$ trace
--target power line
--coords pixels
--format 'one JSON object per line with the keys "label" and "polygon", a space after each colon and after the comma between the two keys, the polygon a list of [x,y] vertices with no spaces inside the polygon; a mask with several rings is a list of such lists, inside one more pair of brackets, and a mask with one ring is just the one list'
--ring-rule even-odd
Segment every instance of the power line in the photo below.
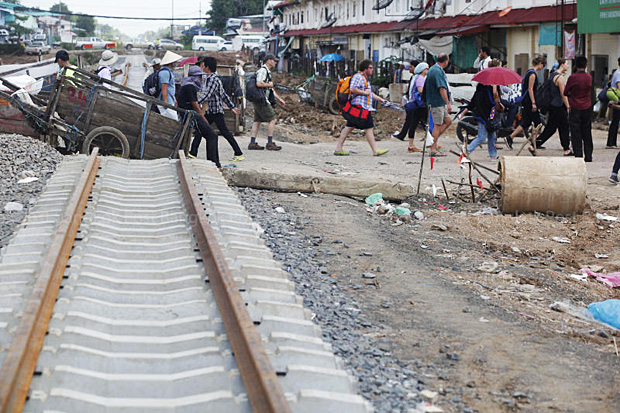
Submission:
{"label": "power line", "polygon": [[[116,16],[97,15],[89,14],[68,12],[50,11],[50,13],[67,16],[87,17],[128,20],[167,21],[173,19],[170,17],[161,18],[157,17],[138,17]],[[34,11],[39,12],[48,12],[37,8],[31,8],[20,6],[19,7],[15,7],[15,11],[20,12]],[[196,20],[202,18],[202,16],[198,17],[188,18],[179,18],[177,17],[173,20]]]}

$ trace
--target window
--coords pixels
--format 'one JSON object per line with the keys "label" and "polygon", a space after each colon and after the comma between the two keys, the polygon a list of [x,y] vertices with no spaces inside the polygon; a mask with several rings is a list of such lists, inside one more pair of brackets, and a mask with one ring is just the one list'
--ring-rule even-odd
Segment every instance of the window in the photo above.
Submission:
{"label": "window", "polygon": [[356,16],[356,4],[354,1],[352,11],[352,17],[355,18]]}
{"label": "window", "polygon": [[301,21],[300,21],[302,25],[304,22],[304,13],[302,10],[301,15]]}
{"label": "window", "polygon": [[348,20],[350,16],[349,13],[349,3],[347,3],[346,8],[346,17]]}
{"label": "window", "polygon": [[363,17],[365,14],[365,0],[362,0],[361,13]]}

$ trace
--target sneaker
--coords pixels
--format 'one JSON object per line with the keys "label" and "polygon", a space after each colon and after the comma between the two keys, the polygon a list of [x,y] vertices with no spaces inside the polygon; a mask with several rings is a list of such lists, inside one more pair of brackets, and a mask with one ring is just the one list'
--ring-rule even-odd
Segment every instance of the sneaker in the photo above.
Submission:
{"label": "sneaker", "polygon": [[240,156],[232,156],[234,157],[230,160],[235,162],[238,161],[242,161],[246,158],[242,155],[238,155]]}
{"label": "sneaker", "polygon": [[405,138],[400,136],[400,131],[395,131],[397,132],[394,132],[391,136],[394,138],[398,139],[402,141],[404,141]]}
{"label": "sneaker", "polygon": [[422,152],[422,150],[414,146],[415,147],[408,147],[407,152],[410,153],[417,153]]}
{"label": "sneaker", "polygon": [[282,147],[277,145],[273,142],[269,143],[267,143],[265,147],[268,150],[274,151],[278,151],[282,149]]}
{"label": "sneaker", "polygon": [[257,143],[251,143],[248,145],[248,149],[251,150],[262,150],[266,148],[262,146],[261,146]]}
{"label": "sneaker", "polygon": [[493,162],[499,162],[500,158],[498,157],[493,157],[495,158],[490,158],[490,161]]}
{"label": "sneaker", "polygon": [[194,155],[190,153],[188,153],[187,157],[191,159],[196,159],[196,155]]}
{"label": "sneaker", "polygon": [[609,181],[612,183],[617,185],[619,182],[619,180],[618,175],[612,175],[609,177]]}

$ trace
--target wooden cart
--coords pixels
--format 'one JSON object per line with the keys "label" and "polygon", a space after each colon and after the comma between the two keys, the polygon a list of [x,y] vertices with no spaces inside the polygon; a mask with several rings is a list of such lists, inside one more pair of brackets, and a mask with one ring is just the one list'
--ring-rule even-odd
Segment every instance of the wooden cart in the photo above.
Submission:
{"label": "wooden cart", "polygon": [[[39,139],[46,141],[53,146],[58,146],[62,142],[67,153],[79,152],[88,153],[95,147],[100,147],[100,154],[140,159],[148,159],[176,157],[180,148],[187,152],[190,144],[191,126],[195,112],[181,109],[167,104],[159,100],[112,82],[100,78],[96,75],[76,68],[65,68],[55,83],[48,100],[32,97],[33,104],[29,104],[8,93],[0,92],[0,97],[9,101],[20,109],[39,135]],[[154,105],[170,108],[177,112],[180,121],[168,118],[150,110]],[[5,86],[16,92],[16,87],[5,80],[0,78]]]}

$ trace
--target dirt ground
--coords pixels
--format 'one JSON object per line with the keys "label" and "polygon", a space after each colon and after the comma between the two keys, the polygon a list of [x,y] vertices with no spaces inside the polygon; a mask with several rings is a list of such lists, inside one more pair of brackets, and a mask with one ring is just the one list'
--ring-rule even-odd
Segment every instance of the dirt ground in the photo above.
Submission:
{"label": "dirt ground", "polygon": [[[587,164],[588,181],[585,213],[566,217],[540,214],[504,215],[476,214],[498,205],[492,196],[482,203],[448,202],[441,188],[441,179],[457,181],[466,176],[455,155],[437,159],[432,170],[426,157],[419,196],[407,200],[413,210],[422,211],[425,219],[396,226],[393,219],[368,211],[362,200],[322,194],[269,193],[275,205],[313,220],[303,231],[323,238],[324,256],[331,274],[383,330],[363,332],[389,338],[393,353],[425,373],[426,386],[439,392],[437,404],[447,411],[456,411],[453,402],[460,399],[479,411],[531,411],[604,412],[617,410],[620,400],[620,358],[617,354],[619,331],[549,307],[559,301],[583,309],[593,302],[620,297],[620,293],[591,278],[585,281],[572,277],[585,267],[608,273],[620,270],[619,223],[596,219],[596,212],[619,217],[620,189],[607,181],[617,150],[605,150],[606,129],[594,128],[594,162]],[[378,131],[379,147],[391,150],[382,158],[373,158],[362,134],[354,133],[344,146],[352,156],[334,157],[335,136],[345,124],[341,118],[296,102],[295,94],[284,95],[290,108],[278,109],[280,121],[274,138],[283,146],[283,151],[245,151],[246,161],[226,165],[232,153],[224,140],[220,145],[220,156],[225,166],[264,172],[282,172],[417,184],[422,155],[406,153],[407,143],[388,138],[401,122],[396,112],[380,110],[377,117],[379,126],[387,117],[393,121]],[[540,158],[562,155],[559,139],[555,135],[539,153]],[[496,170],[484,145],[472,154],[473,161]],[[441,140],[445,150],[458,150],[453,125]],[[378,282],[369,282],[360,275],[365,272],[375,272]],[[516,150],[500,149],[499,156],[515,156]],[[447,184],[448,193],[455,199],[457,185]],[[237,137],[242,148],[247,147],[248,135]],[[257,140],[264,145],[265,135],[261,130]],[[432,185],[440,190],[434,198]]]}

